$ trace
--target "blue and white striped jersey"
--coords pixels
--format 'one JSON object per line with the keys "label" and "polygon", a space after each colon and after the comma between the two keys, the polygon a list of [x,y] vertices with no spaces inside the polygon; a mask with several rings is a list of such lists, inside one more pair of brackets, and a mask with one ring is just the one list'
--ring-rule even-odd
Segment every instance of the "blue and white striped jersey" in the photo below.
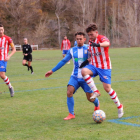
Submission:
{"label": "blue and white striped jersey", "polygon": [[88,52],[89,54],[88,50],[88,46],[85,44],[81,47],[76,46],[72,48],[71,48],[63,59],[64,60],[62,60],[51,70],[54,72],[58,70],[59,69],[64,65],[71,59],[73,60],[73,63],[74,67],[72,73],[72,75],[78,78],[82,78],[81,72],[81,68],[78,67],[82,64],[80,63],[84,62],[88,57]]}
{"label": "blue and white striped jersey", "polygon": [[87,46],[83,45],[85,46],[79,47],[77,47],[77,46],[70,49],[70,52],[69,50],[68,55],[71,55],[73,62],[74,67],[72,73],[72,75],[77,77],[78,78],[82,78],[81,72],[81,68],[78,67],[82,64],[80,63],[84,62],[88,57],[88,52],[87,48],[88,50]]}

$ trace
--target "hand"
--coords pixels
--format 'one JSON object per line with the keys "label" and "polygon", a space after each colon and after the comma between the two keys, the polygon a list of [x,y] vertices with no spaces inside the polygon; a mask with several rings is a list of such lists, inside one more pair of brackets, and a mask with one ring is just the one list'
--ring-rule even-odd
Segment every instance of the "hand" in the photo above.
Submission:
{"label": "hand", "polygon": [[4,61],[8,61],[10,58],[10,56],[7,56]]}
{"label": "hand", "polygon": [[100,44],[95,43],[91,42],[89,43],[91,43],[90,46],[95,47],[100,47]]}
{"label": "hand", "polygon": [[45,77],[48,77],[53,74],[53,71],[52,70],[48,71],[45,75]]}
{"label": "hand", "polygon": [[29,54],[24,54],[26,56]]}

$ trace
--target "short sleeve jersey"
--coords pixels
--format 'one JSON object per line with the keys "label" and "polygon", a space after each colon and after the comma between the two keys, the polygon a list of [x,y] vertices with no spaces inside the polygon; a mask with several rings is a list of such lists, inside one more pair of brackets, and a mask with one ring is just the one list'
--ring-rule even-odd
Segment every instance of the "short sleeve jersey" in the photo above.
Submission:
{"label": "short sleeve jersey", "polygon": [[11,38],[5,35],[1,37],[0,38],[0,61],[6,60],[4,59],[8,56],[9,50],[9,45],[13,42]]}
{"label": "short sleeve jersey", "polygon": [[[91,60],[90,64],[91,64],[98,68],[105,69],[110,69],[112,68],[111,63],[111,61],[109,55],[109,46],[107,47],[91,47],[91,39],[90,41],[89,39],[89,49],[91,56]],[[109,39],[106,37],[102,35],[98,35],[96,39],[93,41],[92,42],[97,43],[102,43],[106,41],[110,43]]]}

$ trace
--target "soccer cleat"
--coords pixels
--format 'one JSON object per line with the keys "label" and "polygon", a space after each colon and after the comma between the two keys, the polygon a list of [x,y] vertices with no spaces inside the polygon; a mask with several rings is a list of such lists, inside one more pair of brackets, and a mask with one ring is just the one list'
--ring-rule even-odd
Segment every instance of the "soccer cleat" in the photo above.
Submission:
{"label": "soccer cleat", "polygon": [[118,108],[118,118],[121,118],[124,114],[123,107],[122,103]]}
{"label": "soccer cleat", "polygon": [[98,107],[95,106],[94,111],[99,110],[100,110],[100,101]]}
{"label": "soccer cleat", "polygon": [[75,117],[75,113],[74,115],[70,113],[69,114],[65,119],[64,117],[64,120],[68,120],[76,118]]}
{"label": "soccer cleat", "polygon": [[95,98],[100,96],[101,95],[99,91],[97,89],[95,92],[94,90],[93,96],[90,97],[90,99],[95,99]]}
{"label": "soccer cleat", "polygon": [[31,72],[31,74],[34,74],[34,72]]}
{"label": "soccer cleat", "polygon": [[11,88],[9,88],[10,94],[12,98],[14,95],[14,89],[11,85]]}
{"label": "soccer cleat", "polygon": [[68,61],[67,64],[70,64],[70,61]]}

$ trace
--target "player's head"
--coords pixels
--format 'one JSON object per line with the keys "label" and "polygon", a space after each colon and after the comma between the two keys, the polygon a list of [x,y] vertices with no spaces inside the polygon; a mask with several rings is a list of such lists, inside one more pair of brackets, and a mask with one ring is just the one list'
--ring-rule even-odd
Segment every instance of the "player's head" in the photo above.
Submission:
{"label": "player's head", "polygon": [[64,40],[68,39],[67,38],[67,36],[64,36]]}
{"label": "player's head", "polygon": [[91,40],[95,40],[98,35],[98,33],[97,29],[98,29],[96,24],[94,23],[92,24],[90,24],[86,29],[86,31],[88,35]]}
{"label": "player's head", "polygon": [[24,38],[24,44],[28,44],[28,39],[26,38]]}
{"label": "player's head", "polygon": [[78,46],[83,46],[85,41],[86,41],[85,35],[86,34],[82,32],[79,32],[75,33],[75,35]]}
{"label": "player's head", "polygon": [[4,34],[4,27],[1,23],[0,25],[0,36],[1,38]]}

